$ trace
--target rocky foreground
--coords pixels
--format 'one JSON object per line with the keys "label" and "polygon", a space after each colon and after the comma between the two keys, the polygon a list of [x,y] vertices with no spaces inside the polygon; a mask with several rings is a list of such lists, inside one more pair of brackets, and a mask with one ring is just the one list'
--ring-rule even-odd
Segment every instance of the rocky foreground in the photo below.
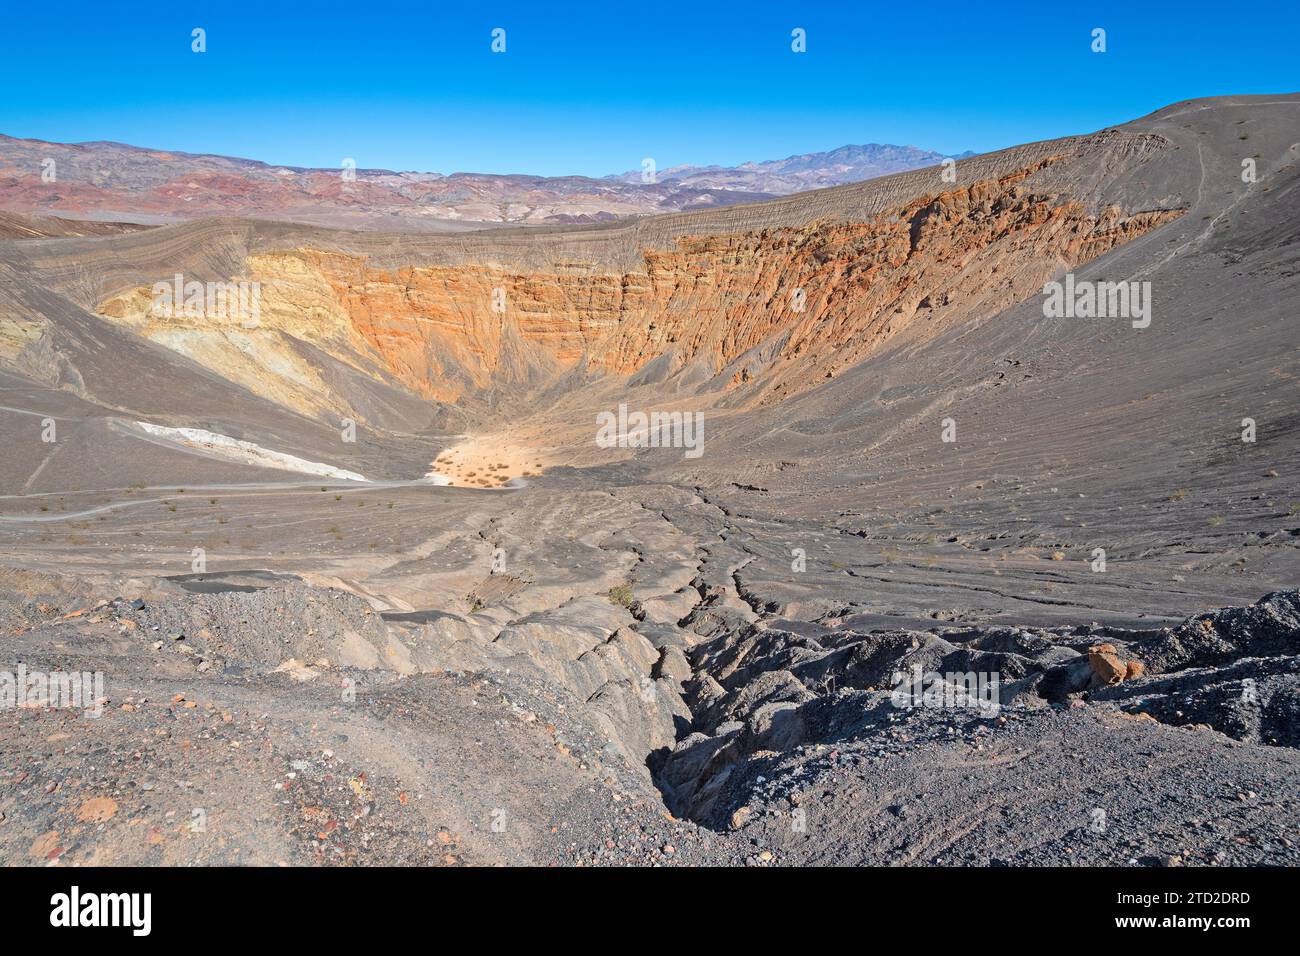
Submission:
{"label": "rocky foreground", "polygon": [[[52,576],[8,572],[0,617],[7,658],[33,672],[103,672],[102,716],[71,707],[5,706],[0,717],[0,856],[8,864],[439,864],[808,863],[1234,865],[1300,863],[1300,814],[1295,801],[1300,755],[1300,591],[1274,592],[1252,605],[1195,615],[1179,625],[1143,631],[1106,626],[877,629],[850,618],[813,623],[746,615],[702,579],[681,628],[621,623],[620,594],[572,602],[553,612],[493,624],[481,615],[382,616],[354,595],[286,579],[158,581],[106,601]],[[912,677],[939,676],[913,695]]]}

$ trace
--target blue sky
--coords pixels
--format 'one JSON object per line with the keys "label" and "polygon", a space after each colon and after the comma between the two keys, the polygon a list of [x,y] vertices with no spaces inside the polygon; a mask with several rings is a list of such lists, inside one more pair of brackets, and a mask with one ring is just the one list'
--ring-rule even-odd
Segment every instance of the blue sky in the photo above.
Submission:
{"label": "blue sky", "polygon": [[[4,3],[0,10],[0,133],[61,141],[108,139],[144,146],[242,156],[283,164],[336,167],[345,156],[368,168],[600,175],[639,168],[644,156],[663,168],[680,163],[727,165],[867,142],[910,144],[943,152],[979,151],[1105,127],[1192,96],[1300,91],[1300,4],[1152,3],[993,3],[965,2],[652,4],[610,0],[598,4],[422,3],[126,2]],[[807,53],[792,53],[790,33],[795,26],[807,30]],[[192,28],[207,29],[207,53],[190,52]],[[1090,52],[1094,27],[1107,29],[1107,53]],[[506,54],[489,51],[494,27],[506,29]]]}

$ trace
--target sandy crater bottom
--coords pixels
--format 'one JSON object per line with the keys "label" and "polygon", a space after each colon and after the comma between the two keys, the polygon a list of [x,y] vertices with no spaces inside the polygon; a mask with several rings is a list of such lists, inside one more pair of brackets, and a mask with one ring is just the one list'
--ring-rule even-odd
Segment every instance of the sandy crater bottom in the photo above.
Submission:
{"label": "sandy crater bottom", "polygon": [[490,489],[521,486],[527,478],[540,476],[550,464],[544,451],[533,446],[489,435],[469,438],[442,451],[431,465],[429,477],[437,483],[452,486]]}

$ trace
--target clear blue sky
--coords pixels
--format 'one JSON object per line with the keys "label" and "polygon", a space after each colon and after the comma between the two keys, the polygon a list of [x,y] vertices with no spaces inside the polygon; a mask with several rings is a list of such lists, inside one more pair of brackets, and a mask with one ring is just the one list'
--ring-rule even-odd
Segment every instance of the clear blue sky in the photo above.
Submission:
{"label": "clear blue sky", "polygon": [[[612,0],[597,4],[285,2],[0,2],[0,133],[61,141],[108,139],[144,146],[242,156],[283,164],[336,167],[345,156],[368,168],[601,175],[638,168],[648,155],[662,168],[680,163],[731,164],[867,142],[905,143],[952,154],[1089,131],[1147,113],[1173,101],[1206,95],[1300,91],[1300,3],[1080,2],[896,2],[667,4]],[[490,52],[490,30],[507,29],[507,53]],[[1092,28],[1107,29],[1108,52],[1090,52]],[[790,52],[792,28],[807,29],[807,53]],[[207,29],[207,53],[190,52],[193,27]]]}

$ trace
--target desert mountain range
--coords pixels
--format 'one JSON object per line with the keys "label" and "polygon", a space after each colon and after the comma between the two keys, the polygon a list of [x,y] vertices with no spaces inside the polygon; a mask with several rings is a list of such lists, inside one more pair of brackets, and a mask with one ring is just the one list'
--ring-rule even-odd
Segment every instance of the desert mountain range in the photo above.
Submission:
{"label": "desert mountain range", "polygon": [[[506,223],[531,224],[590,223],[637,215],[723,206],[852,182],[939,163],[946,157],[910,146],[864,145],[729,168],[681,166],[655,173],[654,182],[643,182],[642,172],[599,178],[388,171],[351,166],[346,179],[342,170],[276,166],[252,160],[149,149],[108,142],[66,144],[0,136],[0,209],[70,218],[162,222],[217,216],[239,216],[352,228],[454,231]],[[42,177],[53,160],[54,182]]]}

